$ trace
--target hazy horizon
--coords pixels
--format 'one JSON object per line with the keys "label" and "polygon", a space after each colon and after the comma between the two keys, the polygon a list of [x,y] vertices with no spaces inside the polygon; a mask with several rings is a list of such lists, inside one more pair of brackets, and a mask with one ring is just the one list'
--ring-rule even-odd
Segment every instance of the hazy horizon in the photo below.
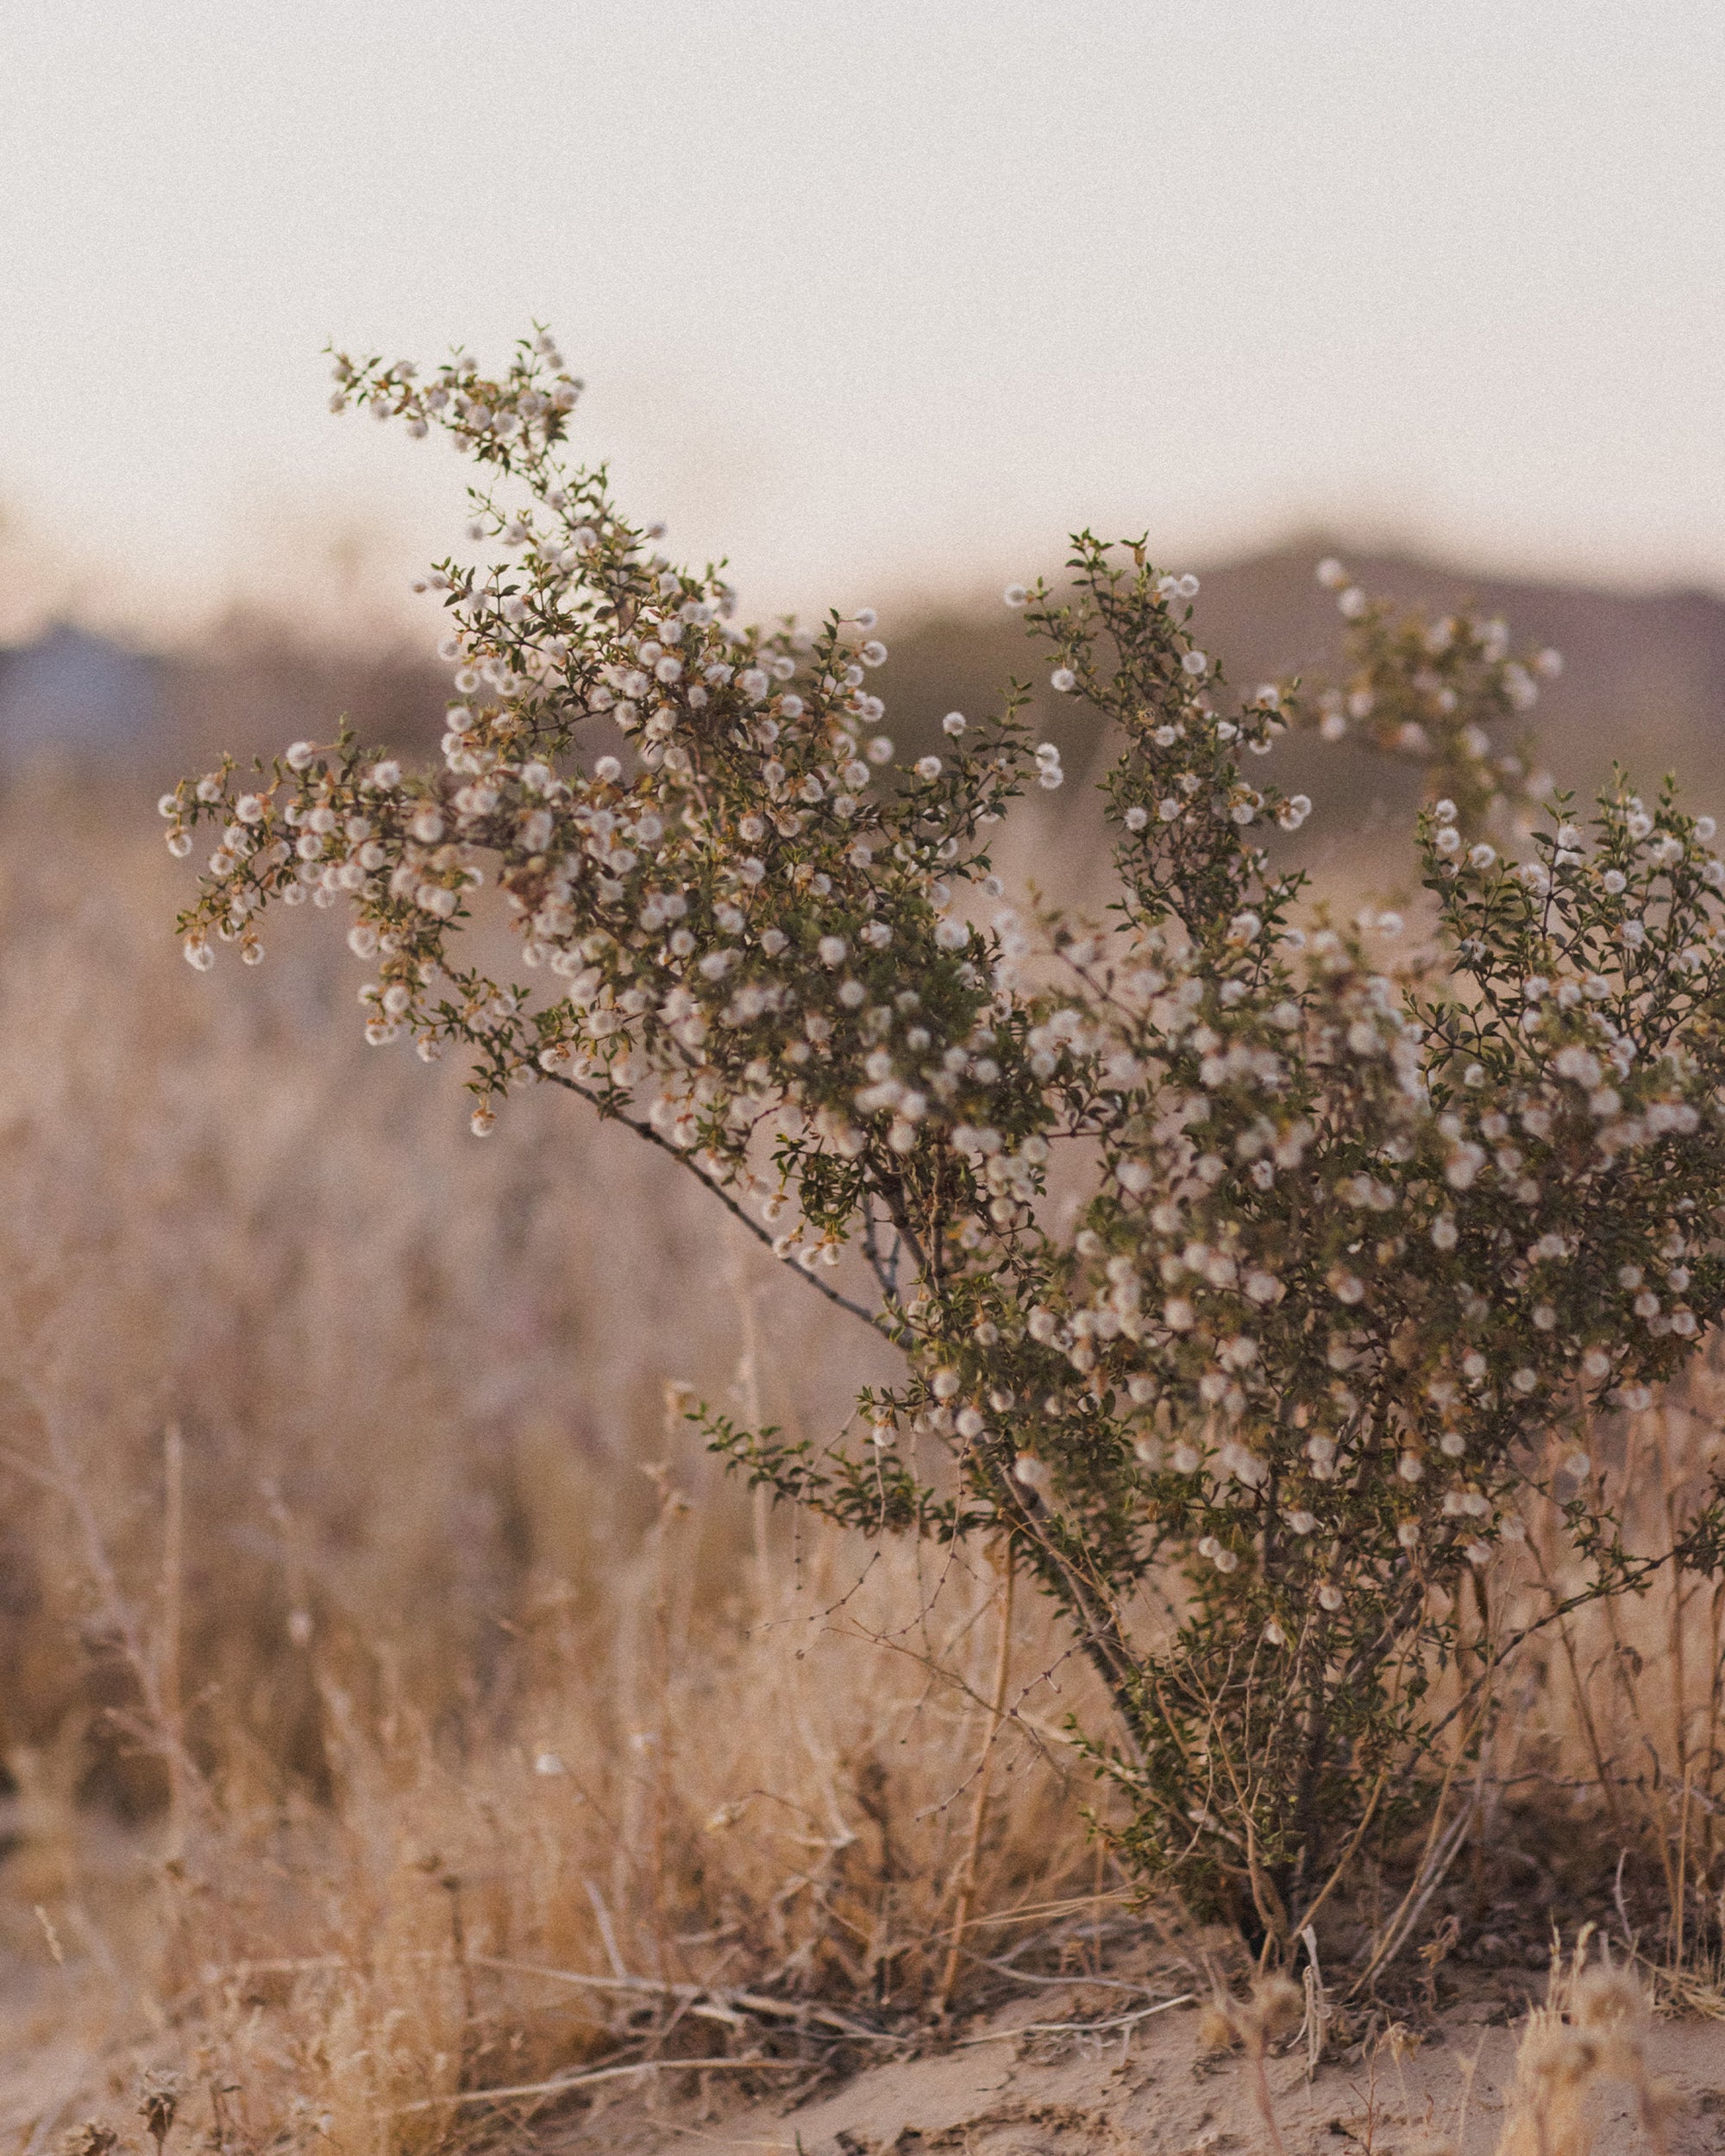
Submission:
{"label": "hazy horizon", "polygon": [[1148,530],[1164,557],[1217,560],[1321,528],[1517,574],[1725,591],[1725,307],[1719,273],[1725,198],[1713,116],[1725,78],[1725,17],[1684,0],[1622,13],[1537,0],[1506,14],[1468,0],[1433,21],[1361,5],[1107,6],[1061,20],[1017,0],[913,5],[567,6],[548,20],[480,24],[447,0],[264,7],[67,1],[0,30],[0,174],[13,210],[0,240],[0,503],[10,515],[11,605],[30,595],[156,637],[195,627],[235,598],[397,611],[406,576],[459,533],[463,472],[448,453],[329,412],[323,341],[428,359],[457,341],[492,360],[536,317],[550,321],[589,386],[575,447],[612,463],[624,501],[690,556],[729,554],[748,609],[963,599],[1058,561],[1069,529]]}

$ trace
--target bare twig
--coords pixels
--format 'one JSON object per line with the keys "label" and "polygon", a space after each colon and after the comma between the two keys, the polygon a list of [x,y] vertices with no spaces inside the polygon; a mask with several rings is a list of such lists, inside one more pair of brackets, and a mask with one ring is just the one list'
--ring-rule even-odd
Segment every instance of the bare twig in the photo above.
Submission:
{"label": "bare twig", "polygon": [[1010,1665],[1014,1600],[1015,1569],[1009,1539],[1003,1546],[1000,1633],[995,1673],[982,1761],[978,1768],[969,1828],[959,1871],[951,1939],[932,2010],[938,2017],[945,2015],[957,1973],[975,1891],[977,1862],[985,1821],[989,1785],[989,1769],[1005,1713]]}
{"label": "bare twig", "polygon": [[780,2000],[762,1994],[625,1975],[610,1976],[570,1971],[489,1956],[473,1955],[473,1965],[502,1971],[528,1975],[597,1990],[630,1993],[699,2004],[706,2003],[780,2021],[817,2024],[855,2041],[898,2041],[894,2037],[833,2009],[812,2002]]}
{"label": "bare twig", "polygon": [[802,2071],[807,2062],[755,2058],[739,2059],[724,2057],[703,2059],[662,2059],[574,2072],[541,2082],[463,2092],[419,2100],[389,2108],[385,2115],[399,2116],[450,2107],[505,2102],[525,2097],[552,2095],[629,2075],[664,2071]]}
{"label": "bare twig", "polygon": [[581,1083],[555,1071],[545,1076],[591,1104],[604,1119],[618,1123],[674,1159],[719,1201],[777,1261],[834,1305],[889,1339],[895,1337],[894,1329],[883,1313],[873,1313],[837,1290],[792,1259],[774,1249],[774,1239],[716,1180],[701,1169],[687,1153],[672,1144],[648,1123],[629,1115]]}
{"label": "bare twig", "polygon": [[1008,2040],[1032,2034],[1101,2034],[1132,2027],[1147,2019],[1179,2007],[1196,2003],[1198,1994],[1188,1993],[1156,2003],[1136,2013],[1101,2021],[1070,2021],[1022,2024],[1007,2030],[986,2032],[958,2040],[960,2046]]}

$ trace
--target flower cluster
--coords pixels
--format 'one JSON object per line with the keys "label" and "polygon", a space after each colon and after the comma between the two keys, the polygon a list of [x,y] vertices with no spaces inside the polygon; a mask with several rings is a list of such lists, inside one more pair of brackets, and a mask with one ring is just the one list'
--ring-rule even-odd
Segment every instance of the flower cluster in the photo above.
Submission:
{"label": "flower cluster", "polygon": [[[448,616],[439,652],[455,670],[441,769],[412,774],[348,739],[294,744],[271,769],[248,779],[224,767],[163,798],[172,849],[188,851],[196,825],[216,827],[199,902],[180,924],[187,960],[204,968],[225,942],[254,962],[270,902],[348,907],[370,1041],[412,1040],[429,1060],[455,1044],[474,1058],[474,1131],[486,1133],[514,1086],[550,1080],[580,1091],[687,1157],[702,1176],[756,1209],[806,1263],[834,1260],[858,1200],[872,1192],[884,1225],[906,1186],[949,1171],[952,1131],[1035,1120],[1039,1106],[992,1006],[986,946],[957,904],[962,887],[989,880],[982,836],[1030,776],[1058,783],[1058,752],[1028,744],[1015,706],[976,724],[949,716],[946,753],[900,763],[869,682],[887,655],[868,610],[809,629],[743,629],[721,574],[676,568],[611,505],[601,474],[563,472],[556,454],[578,387],[543,337],[496,380],[457,358],[421,387],[412,367],[336,362],[340,399],[450,433],[496,477],[474,496],[470,537],[496,542],[487,569],[443,564],[426,580]],[[547,995],[462,965],[459,940],[491,891],[499,893],[525,968],[554,976]]]}
{"label": "flower cluster", "polygon": [[[1026,787],[1062,784],[1058,749],[1029,741],[1016,693],[994,717],[947,716],[942,754],[898,760],[870,677],[887,655],[867,610],[806,627],[742,627],[719,568],[680,569],[613,506],[602,472],[567,468],[561,450],[580,388],[543,335],[493,379],[460,355],[423,384],[411,366],[337,360],[338,400],[450,435],[483,467],[468,532],[491,564],[436,570],[455,691],[438,768],[415,773],[343,736],[245,775],[226,765],[163,798],[173,851],[216,839],[181,937],[199,968],[225,943],[254,961],[270,903],[345,908],[369,1039],[468,1056],[480,1135],[519,1084],[558,1083],[679,1157],[787,1263],[903,1351],[904,1381],[863,1395],[857,1439],[817,1445],[706,1418],[712,1442],[757,1480],[862,1530],[1004,1535],[1062,1608],[1117,1704],[1120,1727],[1095,1754],[1132,1798],[1132,1855],[1289,1931],[1369,1820],[1415,1788],[1430,1666],[1451,1647],[1457,1583],[1507,1534],[1541,1442],[1590,1399],[1634,1405],[1675,1370],[1725,1302],[1714,1216],[1725,1190],[1725,863],[1668,789],[1651,808],[1619,777],[1584,818],[1505,739],[1556,658],[1515,659],[1500,624],[1394,614],[1324,563],[1353,636],[1350,681],[1316,695],[1285,682],[1236,700],[1191,627],[1197,581],[1081,535],[1063,586],[1007,592],[1048,648],[1052,688],[1085,699],[1122,744],[1102,787],[1114,832],[1119,900],[1104,924],[1000,906],[988,834]],[[1432,933],[1373,912],[1337,927],[1276,850],[1312,808],[1253,768],[1291,729],[1334,739],[1351,727],[1428,773],[1419,837]],[[503,981],[464,961],[463,931],[491,911],[515,930],[524,980]]]}

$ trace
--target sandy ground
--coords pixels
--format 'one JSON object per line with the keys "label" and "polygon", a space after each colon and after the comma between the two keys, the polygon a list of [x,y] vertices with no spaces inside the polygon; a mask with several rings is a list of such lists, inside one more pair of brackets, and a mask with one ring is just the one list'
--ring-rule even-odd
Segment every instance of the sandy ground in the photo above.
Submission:
{"label": "sandy ground", "polygon": [[[1204,2052],[1195,2004],[1143,2015],[1139,2001],[1078,1982],[1043,1990],[911,2056],[873,2067],[800,2103],[743,2096],[729,2075],[624,2077],[591,2090],[580,2109],[539,2103],[467,2112],[458,2131],[493,2151],[543,2156],[1275,2156],[1240,2056]],[[1270,2059],[1267,2071],[1272,2105],[1287,2156],[1425,2156],[1447,2144],[1467,2156],[1491,2156],[1501,2134],[1523,2015],[1500,1996],[1454,2009],[1400,2057],[1389,2043],[1323,2059],[1309,2081],[1303,2051]],[[0,1987],[0,2147],[43,2156],[91,2106],[120,2116],[148,2043],[91,2044],[57,2007],[52,1971],[27,1980],[16,1971]],[[1725,2020],[1658,2020],[1650,2028],[1648,2065],[1680,2097],[1665,2156],[1725,2156]],[[1608,2086],[1592,2098],[1599,2134],[1593,2156],[1625,2156],[1645,2148],[1628,2090]],[[1050,2023],[1108,2023],[1113,2028],[1048,2028]]]}
{"label": "sandy ground", "polygon": [[[1038,2034],[1031,2024],[1090,2016],[1099,2002],[1081,1990],[1015,2004],[939,2052],[873,2069],[799,2109],[737,2103],[713,2084],[706,2106],[637,2089],[609,2097],[540,2140],[568,2156],[932,2156],[935,2151],[982,2156],[1189,2156],[1271,2149],[1239,2057],[1201,2054],[1196,2007],[1179,2008],[1108,2034]],[[1460,2130],[1463,2156],[1490,2156],[1502,2129],[1521,2025],[1496,2009],[1463,2009],[1399,2060],[1381,2046],[1374,2060],[1324,2060],[1308,2084],[1303,2054],[1269,2061],[1271,2100],[1288,2156],[1417,2156]],[[1725,2021],[1658,2021],[1648,2043],[1652,2071],[1674,2082],[1682,2099],[1668,2156],[1714,2156],[1725,2150]],[[1597,2156],[1644,2148],[1625,2090],[1596,2092]]]}

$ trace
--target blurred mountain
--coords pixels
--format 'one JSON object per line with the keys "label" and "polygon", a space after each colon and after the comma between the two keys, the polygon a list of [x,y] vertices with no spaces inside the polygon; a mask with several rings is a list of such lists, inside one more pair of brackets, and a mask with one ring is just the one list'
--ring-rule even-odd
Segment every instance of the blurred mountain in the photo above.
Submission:
{"label": "blurred mountain", "polygon": [[24,646],[0,654],[0,755],[9,761],[60,753],[104,760],[129,757],[162,727],[161,667],[160,661],[78,626],[61,622]]}
{"label": "blurred mountain", "polygon": [[[1331,679],[1341,666],[1343,624],[1330,593],[1316,585],[1314,566],[1328,553],[1340,553],[1354,579],[1370,592],[1424,605],[1434,615],[1458,610],[1507,621],[1516,649],[1556,648],[1565,657],[1563,677],[1546,686],[1532,719],[1544,760],[1563,785],[1586,793],[1605,780],[1615,758],[1649,791],[1674,768],[1690,793],[1716,805],[1725,800],[1725,599],[1698,592],[1630,593],[1477,574],[1406,555],[1345,550],[1320,536],[1202,572],[1193,628],[1237,693],[1249,696],[1260,682],[1298,672],[1312,686]],[[933,615],[889,636],[892,655],[875,680],[903,747],[931,741],[945,711],[984,711],[1013,675],[1035,685],[1034,714],[1077,780],[1107,751],[1095,721],[1047,688],[1047,664],[1017,615],[999,605],[983,611]],[[1414,773],[1360,748],[1283,743],[1270,761],[1279,783],[1307,791],[1352,831],[1402,812],[1415,795]]]}
{"label": "blurred mountain", "polygon": [[[1238,693],[1295,670],[1316,685],[1340,664],[1342,622],[1313,574],[1317,560],[1336,550],[1367,590],[1426,604],[1433,613],[1463,609],[1506,619],[1517,648],[1557,647],[1566,664],[1534,714],[1544,757],[1561,783],[1587,793],[1622,759],[1647,789],[1675,767],[1696,799],[1725,805],[1725,599],[1698,592],[1628,592],[1485,576],[1402,554],[1347,552],[1319,536],[1202,572],[1194,628]],[[403,649],[318,642],[265,617],[235,617],[203,646],[157,661],[65,625],[0,658],[0,760],[56,748],[85,761],[122,755],[152,782],[230,750],[244,757],[276,750],[298,736],[330,740],[344,715],[365,739],[434,755],[448,694],[447,670]],[[954,708],[977,716],[994,706],[1011,678],[1031,684],[1036,737],[1057,740],[1075,783],[1107,754],[1100,724],[1079,705],[1049,691],[1047,662],[1016,615],[997,603],[885,624],[891,657],[869,683],[888,702],[887,726],[904,752],[938,746],[941,716]],[[1402,816],[1414,798],[1414,773],[1356,747],[1283,743],[1268,768],[1284,787],[1310,792],[1320,805],[1309,830],[1320,843],[1344,843]],[[1082,820],[1076,783],[1047,805]]]}

